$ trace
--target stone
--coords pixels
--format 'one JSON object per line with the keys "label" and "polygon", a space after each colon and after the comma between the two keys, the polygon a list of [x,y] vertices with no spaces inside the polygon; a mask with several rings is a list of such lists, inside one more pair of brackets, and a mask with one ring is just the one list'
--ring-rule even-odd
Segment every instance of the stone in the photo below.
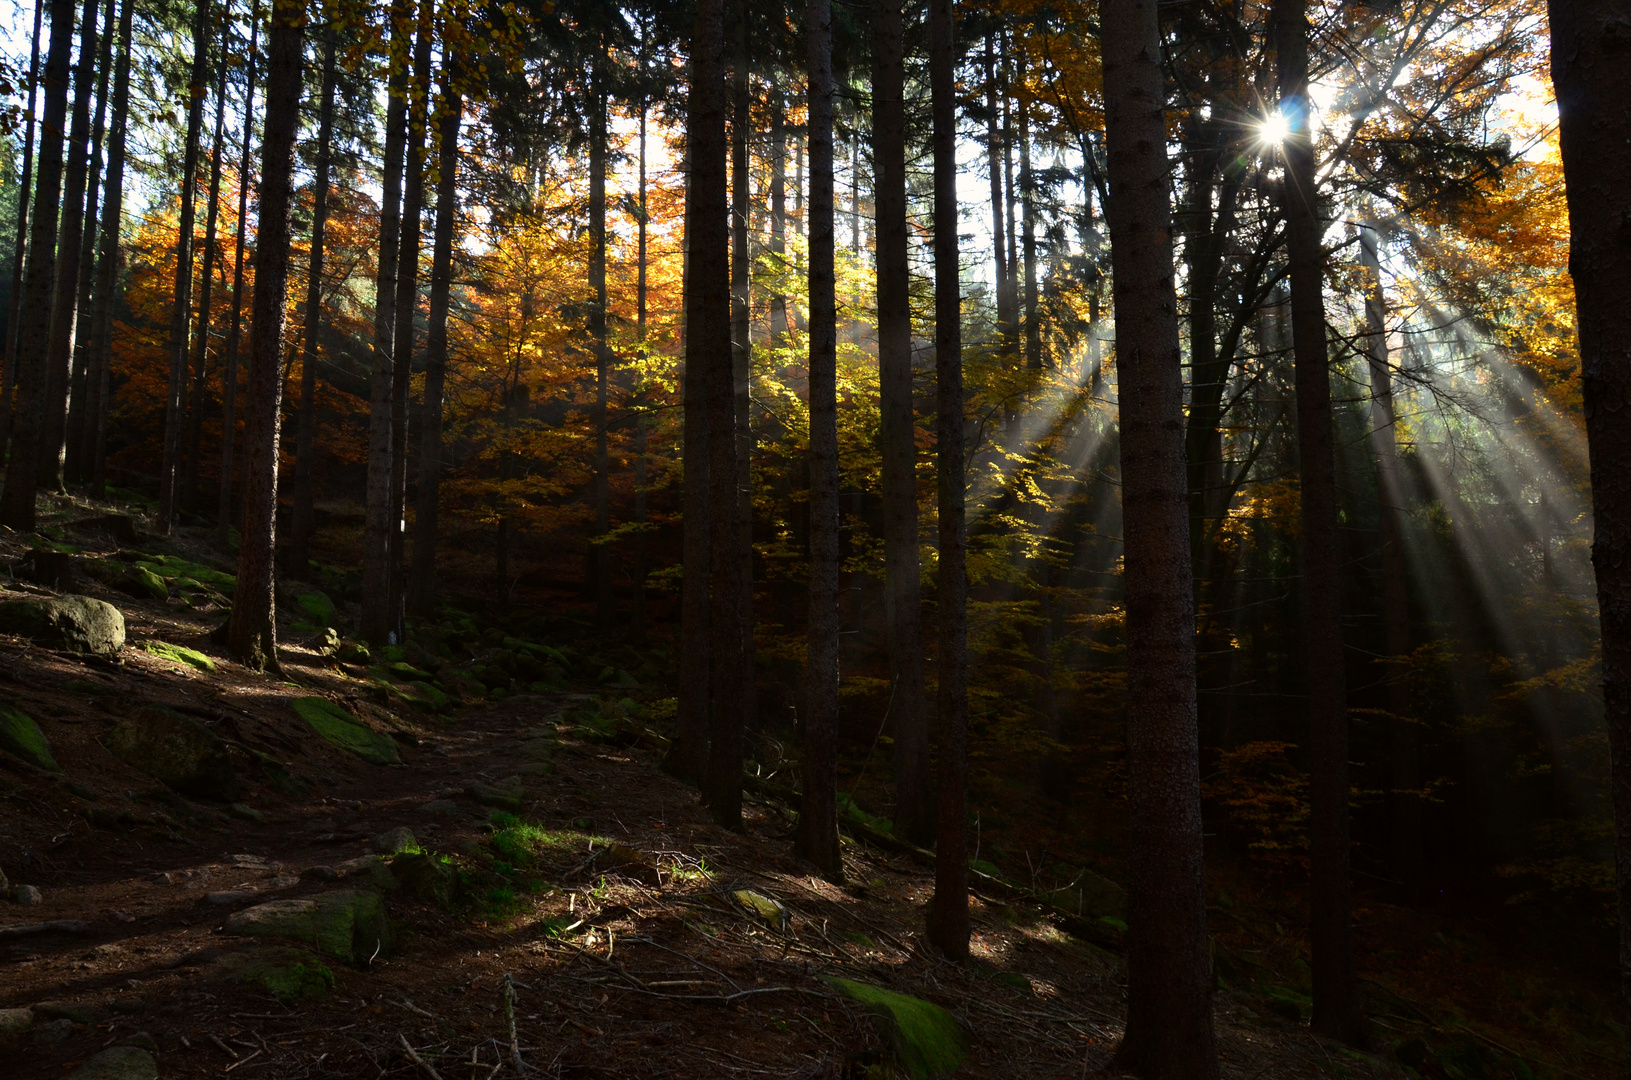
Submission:
{"label": "stone", "polygon": [[27,1008],[0,1009],[0,1043],[13,1040],[28,1032],[33,1023],[33,1011]]}
{"label": "stone", "polygon": [[234,906],[254,899],[258,894],[253,890],[226,890],[207,893],[204,898],[205,903],[212,906]]}
{"label": "stone", "polygon": [[113,1012],[122,1015],[138,1015],[146,1011],[150,1006],[144,998],[131,996],[117,998],[110,1002],[109,1007]]}
{"label": "stone", "polygon": [[342,650],[342,640],[337,630],[332,627],[324,627],[312,639],[310,646],[318,656],[326,658],[336,657]]}
{"label": "stone", "polygon": [[40,904],[42,900],[41,891],[35,886],[29,885],[19,885],[10,889],[8,895],[12,903],[24,906],[31,906]]}
{"label": "stone", "polygon": [[1121,886],[1107,878],[1088,870],[1083,870],[1071,884],[1061,889],[1039,894],[1039,899],[1069,914],[1088,919],[1109,918],[1125,921],[1127,912],[1127,896]]}
{"label": "stone", "polygon": [[435,815],[446,815],[458,813],[459,805],[454,801],[447,799],[436,799],[422,805],[418,808],[420,812]]}
{"label": "stone", "polygon": [[38,1045],[53,1045],[64,1041],[73,1035],[76,1025],[72,1020],[61,1018],[35,1026],[32,1030],[32,1041]]}
{"label": "stone", "polygon": [[157,1053],[158,1047],[156,1039],[149,1032],[138,1032],[125,1039],[126,1045],[148,1051],[152,1053]]}
{"label": "stone", "polygon": [[116,607],[103,601],[80,595],[66,595],[54,598],[21,600],[0,603],[0,631],[30,638],[38,645],[66,651],[105,656],[115,656],[125,644],[125,622],[122,614]]}
{"label": "stone", "polygon": [[397,888],[397,882],[384,862],[375,854],[367,854],[334,865],[332,868],[341,879],[355,878],[360,882],[381,891],[389,891]]}
{"label": "stone", "polygon": [[259,822],[265,820],[265,814],[259,810],[242,803],[232,803],[229,808],[229,813],[234,817]]}
{"label": "stone", "polygon": [[364,965],[375,955],[389,950],[393,936],[379,893],[368,889],[334,891],[309,898],[270,901],[235,913],[227,919],[226,928],[229,933],[261,937],[284,938],[312,945],[325,954],[345,962]]}
{"label": "stone", "polygon": [[62,772],[61,766],[55,761],[49,743],[35,721],[26,714],[16,709],[0,708],[0,748],[25,761],[47,771]]}
{"label": "stone", "polygon": [[89,1058],[76,1070],[68,1076],[65,1080],[157,1080],[159,1074],[154,1057],[148,1050],[134,1046],[117,1046],[102,1051]]}
{"label": "stone", "polygon": [[471,782],[465,789],[466,794],[480,804],[507,811],[519,813],[524,792],[521,780],[518,776],[512,776],[493,785],[478,781]]}
{"label": "stone", "polygon": [[893,1052],[898,1064],[914,1080],[948,1076],[955,1073],[969,1053],[968,1037],[947,1010],[928,1001],[868,984],[828,976],[824,981],[840,993],[860,1003],[872,1016],[880,1038]]}
{"label": "stone", "polygon": [[217,664],[211,657],[192,649],[161,641],[147,641],[142,644],[143,650],[159,658],[207,672],[214,672]]}
{"label": "stone", "polygon": [[332,599],[319,590],[298,595],[297,603],[309,623],[319,628],[331,627],[337,618],[337,609]]}
{"label": "stone", "polygon": [[77,1024],[90,1024],[96,1020],[96,1010],[92,1005],[60,1002],[44,1002],[34,1005],[33,1010],[37,1016],[49,1019],[65,1019]]}
{"label": "stone", "polygon": [[366,643],[358,642],[344,642],[340,647],[336,657],[343,662],[366,664],[370,661],[370,652]]}
{"label": "stone", "polygon": [[126,572],[126,581],[122,590],[136,597],[144,597],[162,602],[169,598],[169,588],[165,581],[146,566],[138,564],[130,567]]}
{"label": "stone", "polygon": [[211,965],[209,973],[211,977],[258,986],[285,1002],[306,998],[325,998],[335,985],[335,977],[331,970],[310,954],[289,948],[261,946],[248,953],[233,953],[221,958]]}
{"label": "stone", "polygon": [[411,830],[404,826],[399,826],[375,838],[374,843],[375,850],[381,854],[392,855],[418,850],[419,846],[417,839]]}
{"label": "stone", "polygon": [[318,734],[327,741],[375,764],[392,765],[400,764],[400,756],[393,740],[364,726],[346,711],[327,699],[313,696],[296,699],[291,703],[296,712]]}
{"label": "stone", "polygon": [[405,891],[411,896],[439,907],[446,907],[450,904],[456,885],[456,875],[453,868],[434,855],[423,851],[396,855],[390,862],[390,870]]}
{"label": "stone", "polygon": [[103,746],[118,759],[181,793],[230,803],[237,798],[237,786],[234,768],[223,741],[197,721],[162,706],[145,706],[121,721],[102,740]]}

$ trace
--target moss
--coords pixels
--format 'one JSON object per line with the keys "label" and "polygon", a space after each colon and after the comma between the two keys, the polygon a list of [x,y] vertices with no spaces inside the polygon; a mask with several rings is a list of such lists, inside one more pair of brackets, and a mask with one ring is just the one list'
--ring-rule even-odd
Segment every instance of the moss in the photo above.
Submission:
{"label": "moss", "polygon": [[34,720],[23,712],[11,709],[0,709],[0,748],[40,768],[53,772],[62,772],[61,766],[54,759],[49,743]]}
{"label": "moss", "polygon": [[908,1075],[917,1079],[947,1076],[955,1072],[968,1054],[968,1038],[948,1011],[927,1001],[867,984],[829,976],[823,980],[841,993],[863,1005],[873,1016],[881,1038],[890,1045],[898,1062]]}
{"label": "moss", "polygon": [[306,697],[293,700],[292,705],[296,712],[325,740],[376,764],[400,764],[400,758],[394,741],[364,726],[342,708],[322,697]]}
{"label": "moss", "polygon": [[213,659],[195,650],[161,641],[149,641],[143,643],[142,648],[151,654],[170,661],[192,667],[202,671],[213,672],[217,669]]}
{"label": "moss", "polygon": [[140,557],[136,564],[166,582],[188,581],[195,586],[205,586],[218,591],[230,598],[236,590],[236,576],[199,564],[170,555],[145,555]]}

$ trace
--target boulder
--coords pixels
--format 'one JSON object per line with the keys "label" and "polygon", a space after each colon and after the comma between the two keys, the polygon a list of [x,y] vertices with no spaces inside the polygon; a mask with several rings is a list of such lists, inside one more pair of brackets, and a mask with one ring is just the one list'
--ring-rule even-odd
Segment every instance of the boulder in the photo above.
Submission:
{"label": "boulder", "polygon": [[371,889],[346,889],[309,898],[271,901],[234,913],[226,922],[226,932],[240,935],[289,939],[312,945],[325,954],[348,963],[364,965],[376,955],[389,950],[393,936],[380,895]]}
{"label": "boulder", "polygon": [[33,1022],[33,1012],[27,1008],[12,1008],[8,1009],[0,1009],[0,1044],[15,1039],[27,1033]]}
{"label": "boulder", "polygon": [[518,776],[513,776],[491,785],[480,781],[471,782],[465,789],[466,794],[480,804],[502,810],[519,813],[524,795],[523,784]]}
{"label": "boulder", "polygon": [[258,986],[286,1003],[304,998],[315,999],[326,997],[336,984],[333,972],[315,957],[294,949],[282,947],[260,947],[249,953],[231,953],[215,962],[208,971],[211,977]]}
{"label": "boulder", "polygon": [[405,891],[416,898],[444,909],[450,904],[457,883],[454,868],[431,853],[415,852],[396,855],[390,862],[390,870]]}
{"label": "boulder", "polygon": [[332,626],[337,618],[337,609],[332,599],[320,590],[301,594],[297,598],[297,603],[309,624],[320,629]]}
{"label": "boulder", "polygon": [[375,838],[374,845],[376,851],[384,855],[393,855],[419,850],[419,844],[413,832],[405,826],[399,826]]}
{"label": "boulder", "polygon": [[328,742],[351,752],[373,763],[389,765],[400,764],[400,757],[394,740],[364,726],[346,711],[327,699],[315,696],[296,699],[291,703],[294,709],[309,726]]}
{"label": "boulder", "polygon": [[200,723],[167,708],[151,705],[139,709],[116,725],[102,740],[104,747],[118,759],[181,793],[231,803],[237,799],[235,772],[224,743]]}
{"label": "boulder", "polygon": [[1088,870],[1084,870],[1071,884],[1061,889],[1039,894],[1039,899],[1067,913],[1086,919],[1110,918],[1125,921],[1127,913],[1127,896],[1121,886],[1107,878]]}
{"label": "boulder", "polygon": [[216,663],[211,657],[192,649],[161,641],[152,640],[142,643],[143,650],[153,655],[171,662],[191,667],[201,671],[212,672],[216,671]]}
{"label": "boulder", "polygon": [[357,884],[364,884],[381,892],[397,889],[397,881],[381,858],[375,854],[367,854],[335,864],[331,867],[339,878],[355,878]]}
{"label": "boulder", "polygon": [[861,1004],[872,1016],[880,1038],[891,1048],[898,1064],[915,1080],[952,1075],[969,1053],[968,1038],[947,1010],[930,1002],[868,984],[828,976],[823,981],[843,995]]}
{"label": "boulder", "polygon": [[342,640],[337,630],[332,627],[325,627],[315,634],[309,645],[319,657],[330,658],[337,656],[342,648]]}
{"label": "boulder", "polygon": [[31,885],[19,885],[11,888],[7,893],[9,900],[20,906],[34,906],[43,902],[42,894],[38,887]]}
{"label": "boulder", "polygon": [[60,772],[61,768],[54,758],[49,743],[34,720],[19,710],[0,708],[0,749],[47,771]]}
{"label": "boulder", "polygon": [[82,595],[68,595],[54,598],[22,600],[0,603],[0,632],[25,636],[44,647],[105,656],[115,655],[123,648],[125,640],[125,621],[119,610],[111,604]]}
{"label": "boulder", "polygon": [[159,1074],[155,1060],[147,1050],[133,1046],[117,1046],[102,1051],[89,1058],[76,1070],[68,1076],[67,1080],[157,1080]]}

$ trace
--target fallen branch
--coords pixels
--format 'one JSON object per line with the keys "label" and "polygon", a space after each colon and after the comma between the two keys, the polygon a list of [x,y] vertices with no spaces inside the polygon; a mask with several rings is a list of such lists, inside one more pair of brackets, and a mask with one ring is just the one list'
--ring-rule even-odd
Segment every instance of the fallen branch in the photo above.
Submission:
{"label": "fallen branch", "polygon": [[261,1049],[257,1049],[248,1055],[236,1061],[224,1069],[222,1073],[228,1073],[247,1063],[265,1052]]}
{"label": "fallen branch", "polygon": [[89,924],[79,920],[52,920],[42,922],[0,927],[0,939],[4,939],[36,935],[56,932],[60,933],[81,934],[89,931]]}
{"label": "fallen branch", "polygon": [[510,1044],[511,1059],[518,1077],[523,1075],[523,1066],[519,1046],[515,1016],[516,995],[514,982],[510,973],[506,972],[503,977],[504,1008]]}
{"label": "fallen branch", "polygon": [[399,1032],[399,1041],[412,1062],[423,1070],[433,1080],[442,1080],[437,1071],[419,1055],[403,1035]]}

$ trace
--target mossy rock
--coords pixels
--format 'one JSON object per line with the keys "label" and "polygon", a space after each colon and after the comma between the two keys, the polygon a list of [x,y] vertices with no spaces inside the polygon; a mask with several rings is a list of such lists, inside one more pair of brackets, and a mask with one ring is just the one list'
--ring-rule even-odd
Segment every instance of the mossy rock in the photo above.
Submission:
{"label": "mossy rock", "polygon": [[396,679],[415,682],[429,682],[433,680],[433,675],[405,661],[397,661],[383,665],[383,670]]}
{"label": "mossy rock", "polygon": [[956,1071],[970,1051],[967,1036],[947,1010],[930,1002],[872,985],[828,976],[824,981],[840,993],[860,1003],[872,1015],[881,1039],[890,1046],[899,1065],[915,1080],[948,1076]]}
{"label": "mossy rock", "polygon": [[157,1080],[159,1075],[155,1059],[147,1050],[133,1046],[115,1046],[101,1051],[88,1058],[73,1072],[68,1076],[66,1080]]}
{"label": "mossy rock", "polygon": [[120,760],[181,793],[230,803],[238,800],[235,772],[224,743],[217,736],[195,720],[162,706],[145,706],[119,722],[102,740],[105,748]]}
{"label": "mossy rock", "polygon": [[103,601],[80,595],[67,595],[54,598],[22,600],[0,603],[0,631],[27,637],[44,647],[73,652],[110,656],[117,654],[125,644],[125,619],[117,608]]}
{"label": "mossy rock", "polygon": [[168,600],[169,590],[164,580],[149,568],[138,563],[128,569],[126,576],[131,585],[125,591],[137,596],[143,596],[160,601]]}
{"label": "mossy rock", "polygon": [[52,772],[62,772],[61,766],[55,761],[48,741],[34,720],[23,712],[12,709],[0,709],[0,750],[4,750],[39,768]]}
{"label": "mossy rock", "polygon": [[0,1044],[20,1037],[28,1032],[33,1022],[33,1012],[25,1007],[19,1008],[0,1009]]}
{"label": "mossy rock", "polygon": [[451,904],[457,885],[457,876],[452,866],[442,861],[440,857],[428,852],[413,852],[399,854],[390,859],[389,866],[397,881],[408,894],[441,908],[446,908]]}
{"label": "mossy rock", "polygon": [[167,582],[186,580],[197,586],[206,586],[230,598],[236,591],[236,576],[174,556],[163,555],[143,556],[136,565],[145,565],[156,575]]}
{"label": "mossy rock", "polygon": [[297,604],[312,625],[319,629],[333,626],[337,618],[338,612],[333,600],[319,590],[298,595]]}
{"label": "mossy rock", "polygon": [[471,782],[465,789],[466,794],[480,804],[515,813],[519,813],[524,795],[524,788],[519,776],[513,776],[491,785],[480,781]]}
{"label": "mossy rock", "polygon": [[297,714],[325,740],[376,764],[387,765],[400,764],[400,759],[395,742],[387,736],[377,733],[363,725],[353,716],[327,699],[313,696],[296,699],[291,703]]}
{"label": "mossy rock", "polygon": [[233,914],[226,922],[226,932],[242,935],[290,939],[312,945],[324,954],[348,963],[361,965],[391,948],[393,934],[379,893],[369,889],[346,889],[302,899],[279,900],[255,906]]}
{"label": "mossy rock", "polygon": [[161,641],[149,641],[143,643],[142,647],[146,652],[172,662],[192,667],[200,671],[213,672],[217,669],[214,659],[193,649]]}
{"label": "mossy rock", "polygon": [[325,998],[335,986],[333,971],[316,958],[297,950],[278,947],[261,949],[248,953],[232,953],[213,964],[209,974],[214,977],[260,987],[286,1003],[304,999],[315,1000]]}
{"label": "mossy rock", "polygon": [[75,567],[82,575],[133,597],[162,601],[168,598],[168,589],[163,580],[142,565],[127,565],[110,559],[82,559]]}
{"label": "mossy rock", "polygon": [[1108,918],[1125,921],[1127,913],[1127,898],[1125,890],[1114,881],[1084,869],[1071,884],[1061,889],[1039,894],[1039,899],[1067,913],[1089,919]]}

